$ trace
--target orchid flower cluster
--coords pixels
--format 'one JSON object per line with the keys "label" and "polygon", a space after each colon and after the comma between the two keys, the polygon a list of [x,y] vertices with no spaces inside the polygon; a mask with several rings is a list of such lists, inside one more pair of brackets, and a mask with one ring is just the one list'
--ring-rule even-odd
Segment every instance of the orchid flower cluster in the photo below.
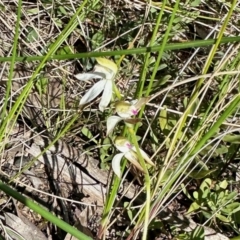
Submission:
{"label": "orchid flower cluster", "polygon": [[[94,79],[100,80],[94,84],[85,94],[80,101],[80,106],[84,106],[88,104],[102,93],[102,96],[99,105],[99,110],[103,112],[111,101],[113,92],[113,86],[115,77],[117,73],[118,69],[117,65],[113,62],[107,59],[103,58],[96,58],[97,63],[94,68],[92,72],[84,73],[80,73],[74,76],[81,81],[88,81]],[[131,102],[125,101],[120,101],[115,104],[115,111],[118,116],[110,116],[107,120],[107,135],[109,135],[114,129],[117,124],[121,121],[125,121],[125,124],[134,124],[140,120],[132,117],[137,115],[142,106],[148,101],[148,98],[142,98]],[[115,140],[115,146],[121,153],[116,154],[113,158],[112,163],[112,167],[115,174],[120,178],[121,176],[121,161],[123,157],[129,160],[139,171],[144,172],[144,171],[139,162],[137,153],[135,148],[126,138],[122,137],[117,137]],[[140,152],[144,160],[149,164],[155,166],[154,164],[145,152],[141,148]]]}

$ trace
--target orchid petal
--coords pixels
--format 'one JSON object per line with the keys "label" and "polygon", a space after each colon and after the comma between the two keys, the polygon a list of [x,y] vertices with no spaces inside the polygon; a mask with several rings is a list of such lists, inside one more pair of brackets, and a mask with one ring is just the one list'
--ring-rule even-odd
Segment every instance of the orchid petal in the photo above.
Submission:
{"label": "orchid petal", "polygon": [[138,110],[142,108],[141,107],[147,103],[150,99],[150,97],[143,97],[137,100],[132,101],[132,105]]}
{"label": "orchid petal", "polygon": [[107,133],[105,134],[109,135],[113,130],[117,124],[119,122],[123,119],[122,118],[117,116],[110,116],[107,120]]}
{"label": "orchid petal", "polygon": [[98,82],[93,85],[82,98],[80,101],[80,105],[84,105],[90,102],[98,96],[103,90],[106,84],[106,80],[102,80]]}
{"label": "orchid petal", "polygon": [[131,115],[132,117],[132,115],[136,116],[138,113],[138,109],[133,105],[132,105],[129,110],[129,111]]}
{"label": "orchid petal", "polygon": [[117,113],[120,117],[126,119],[124,118],[128,119],[126,118],[131,118],[131,114],[128,113],[130,112],[125,113],[117,112]]}
{"label": "orchid petal", "polygon": [[[116,74],[118,70],[118,68],[116,64],[112,61],[105,58],[104,58],[98,57],[100,58],[96,58],[96,60],[98,63],[100,65],[106,69],[110,70],[111,72],[112,77],[110,78],[113,78]],[[109,70],[108,72],[110,73]]]}
{"label": "orchid petal", "polygon": [[132,146],[131,143],[125,138],[120,136],[116,138],[115,141],[115,145],[118,150],[123,153],[125,153],[131,150]]}
{"label": "orchid petal", "polygon": [[103,76],[104,74],[104,78],[107,80],[112,80],[115,75],[112,70],[103,66],[97,64],[96,66],[95,64],[94,71],[94,72],[98,72],[98,73],[100,72]]}
{"label": "orchid petal", "polygon": [[130,111],[129,111],[131,107],[131,104],[125,101],[120,101],[116,103],[115,106],[116,111],[119,116],[123,118],[130,118],[132,116]]}
{"label": "orchid petal", "polygon": [[112,162],[112,168],[114,173],[120,178],[121,176],[121,166],[120,164],[122,159],[124,155],[124,153],[120,153],[118,154],[117,154],[113,157]]}
{"label": "orchid petal", "polygon": [[116,111],[119,116],[123,118],[131,118],[131,116],[134,116],[138,114],[138,110],[140,110],[134,106],[136,105],[133,105],[126,101],[120,101],[115,104]]}
{"label": "orchid petal", "polygon": [[128,151],[127,153],[125,153],[124,157],[130,161],[133,165],[141,171],[144,172],[144,171],[139,162],[138,163],[138,158],[136,153],[133,151],[132,150]]}
{"label": "orchid petal", "polygon": [[[155,165],[151,160],[145,151],[140,148],[139,148],[141,156],[142,156],[145,161],[149,164],[153,166],[155,166]],[[137,152],[136,148],[134,145],[132,149],[134,152]]]}
{"label": "orchid petal", "polygon": [[109,105],[110,101],[111,101],[112,95],[113,84],[111,80],[106,80],[106,82],[102,96],[101,100],[99,104],[99,110],[103,112],[105,108]]}
{"label": "orchid petal", "polygon": [[123,120],[125,121],[125,122],[128,127],[127,123],[128,124],[130,124],[130,127],[134,124],[141,122],[141,119],[137,118],[128,118]]}
{"label": "orchid petal", "polygon": [[90,72],[86,73],[80,73],[75,75],[76,78],[81,81],[88,81],[94,79],[101,79],[105,77],[105,74],[104,74],[100,72]]}

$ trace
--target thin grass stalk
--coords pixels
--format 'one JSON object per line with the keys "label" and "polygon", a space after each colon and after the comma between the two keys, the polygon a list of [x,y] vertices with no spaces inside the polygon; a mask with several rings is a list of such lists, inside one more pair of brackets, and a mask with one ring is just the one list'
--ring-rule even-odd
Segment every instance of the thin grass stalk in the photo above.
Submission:
{"label": "thin grass stalk", "polygon": [[190,153],[184,155],[179,162],[178,166],[179,166],[178,170],[167,182],[164,188],[163,188],[152,206],[152,210],[151,215],[156,215],[160,207],[161,201],[161,200],[167,193],[179,176],[185,169],[186,165],[191,158],[200,151],[200,150],[209,139],[215,135],[218,129],[227,118],[234,110],[238,108],[239,103],[240,99],[240,94],[239,94],[231,101],[226,109],[219,118],[212,126],[202,138],[197,142],[195,146]]}
{"label": "thin grass stalk", "polygon": [[209,139],[216,134],[219,128],[222,124],[228,117],[239,105],[240,98],[240,94],[237,94],[223,113],[216,122],[216,123],[212,125],[211,129],[209,129],[206,133],[199,141],[191,152],[189,156],[190,157],[198,152]]}
{"label": "thin grass stalk", "polygon": [[[227,14],[227,16],[218,34],[216,42],[212,47],[209,54],[205,64],[203,68],[202,74],[206,74],[207,73],[210,66],[214,57],[223,37],[223,35],[228,24],[230,20],[233,13],[233,11],[236,5],[237,0],[233,0],[233,1],[229,10]],[[195,88],[197,92],[198,90],[202,84],[204,80],[205,79],[199,79]]]}
{"label": "thin grass stalk", "polygon": [[[199,101],[200,103],[196,107],[193,113],[191,114],[195,115],[197,111],[198,108],[199,110],[199,106],[203,99],[211,83],[210,81],[212,81],[217,73],[220,71],[221,67],[220,65],[212,75],[208,82],[206,83],[205,81],[203,88],[201,88],[201,91],[204,87],[205,89],[203,93],[198,92],[198,96],[202,96],[201,97]],[[194,137],[195,139],[199,138],[201,137],[199,137],[202,131],[204,131],[205,127],[201,128],[204,130],[200,130],[199,127],[204,125],[206,120],[211,118],[211,115],[208,116],[209,112],[212,109],[209,109],[208,114],[206,112],[204,115],[201,119],[200,123],[195,131]],[[188,122],[185,130],[183,133],[183,137],[180,139],[178,144],[176,147],[177,150],[183,138],[186,133],[189,126],[190,126],[193,119],[192,117]],[[189,145],[188,149],[191,149],[191,145],[194,146],[194,141],[191,141]],[[227,60],[227,59],[221,64],[223,65]],[[213,105],[213,99],[210,104],[211,105]],[[218,107],[219,106],[215,106],[216,110]],[[228,56],[231,57],[231,55]],[[214,112],[214,110],[211,111]],[[174,158],[174,156],[171,157]],[[199,79],[201,79],[200,77]]]}
{"label": "thin grass stalk", "polygon": [[152,88],[153,82],[157,73],[159,65],[163,55],[165,47],[169,38],[169,35],[173,25],[173,22],[175,18],[175,16],[178,10],[178,5],[179,7],[180,0],[177,0],[174,6],[173,11],[171,15],[170,21],[169,21],[167,29],[164,35],[163,41],[162,43],[162,47],[158,53],[158,55],[153,71],[151,75],[150,81],[147,89],[146,96],[150,96],[149,95],[152,90]]}
{"label": "thin grass stalk", "polygon": [[[136,125],[135,130],[131,129],[130,134],[137,151],[137,153],[139,157],[140,163],[143,168],[145,172],[145,176],[144,174],[145,179],[146,197],[145,207],[140,216],[141,222],[144,217],[144,220],[143,235],[142,239],[147,239],[148,227],[149,222],[149,218],[151,199],[151,186],[149,173],[145,163],[140,153],[138,143],[136,139],[135,133],[137,130]],[[135,93],[135,98],[138,99],[142,96],[144,85],[145,85],[147,70],[149,63],[150,53],[147,53],[144,59],[144,62],[140,76],[139,85],[138,83],[137,89]],[[154,30],[149,44],[151,47],[154,43],[156,39],[157,33],[159,29],[163,14],[166,3],[166,0],[164,0],[162,6],[161,5],[161,10],[158,16]],[[163,52],[164,46],[166,45],[162,44],[159,52]],[[141,110],[139,114],[139,117],[141,117],[143,110]]]}
{"label": "thin grass stalk", "polygon": [[[216,102],[217,98],[222,98],[218,96],[220,96],[223,95],[224,87],[228,85],[229,84],[229,80],[228,80],[230,76],[229,74],[225,74],[224,78],[219,86],[219,94],[216,94],[206,110],[203,117],[202,118],[197,129],[198,129],[202,126],[204,121],[208,115],[208,114],[212,108],[213,104]],[[239,51],[237,55],[234,59],[230,67],[230,69],[237,69],[237,65],[236,67],[235,64],[239,63],[240,57],[240,53]],[[237,49],[238,49],[240,45],[238,45]]]}
{"label": "thin grass stalk", "polygon": [[35,78],[36,78],[38,74],[45,64],[45,63],[49,57],[53,55],[58,48],[77,25],[77,21],[76,20],[78,16],[87,2],[87,0],[85,0],[71,19],[68,24],[62,32],[52,47],[37,68],[22,91],[15,103],[10,110],[7,118],[2,121],[0,128],[0,142],[1,142],[4,136],[4,132],[5,132],[7,128],[6,127],[9,120],[10,118],[12,122],[12,127],[13,127],[18,117],[21,112],[24,105],[33,86]]}
{"label": "thin grass stalk", "polygon": [[[108,202],[106,208],[104,208],[104,210],[103,214],[104,218],[101,223],[101,229],[99,235],[100,238],[107,224],[108,220],[109,213],[114,203],[116,197],[117,191],[119,187],[120,181],[121,180],[116,177],[114,177],[113,184],[113,188],[111,192],[111,194],[107,195],[111,198],[107,198]],[[137,88],[141,90],[135,92],[136,96],[140,92],[139,96],[140,98],[141,94],[144,84],[146,75],[146,71],[149,59],[150,53],[146,53],[148,54],[145,57],[144,66],[142,67],[142,71],[140,81],[140,87],[138,84]],[[163,14],[165,3],[166,5],[166,0],[164,0],[164,5],[160,12],[158,16],[157,24],[154,30],[154,32],[150,42],[150,46],[154,43],[159,26]],[[124,159],[122,166],[122,171],[125,169],[127,161]],[[126,128],[127,130],[126,126],[122,134],[125,135],[126,133]],[[143,228],[146,229],[144,234],[146,235],[147,233],[147,227]],[[136,134],[131,134],[132,137],[135,141],[134,135]],[[145,181],[149,182],[147,176]],[[146,218],[146,225],[148,224],[148,220]],[[129,51],[128,49],[126,53]],[[125,54],[120,54],[123,55]],[[139,152],[139,147],[138,150]],[[149,185],[148,183],[147,186]]]}
{"label": "thin grass stalk", "polygon": [[[176,143],[178,139],[179,134],[181,133],[182,129],[186,122],[187,117],[191,108],[190,109],[189,106],[180,119],[178,127],[175,134],[174,135],[172,140],[164,162],[166,164],[168,161],[175,147]],[[217,38],[216,44],[212,47],[212,51],[210,53],[210,57],[209,57],[207,62],[205,65],[204,72],[207,71],[218,47],[221,40],[222,34],[220,31],[219,38]],[[203,79],[199,79],[197,83],[194,91],[189,101],[189,105],[192,105],[196,100],[198,96],[198,93],[199,89],[203,82]],[[232,13],[232,11],[231,11],[228,13],[228,17],[226,18],[224,23],[222,29],[225,29],[227,22]],[[162,170],[158,178],[157,184],[155,189],[157,189],[161,179],[163,172],[162,174]],[[209,62],[210,60],[210,64]]]}
{"label": "thin grass stalk", "polygon": [[[151,187],[150,178],[147,167],[140,153],[139,147],[138,143],[136,139],[135,133],[137,130],[137,124],[134,129],[130,129],[130,134],[137,151],[141,166],[142,166],[145,172],[144,176],[145,178],[146,199],[144,209],[141,213],[140,216],[139,221],[142,221],[144,217],[144,219],[143,234],[142,239],[146,240],[147,238],[149,219],[150,208],[151,200]],[[135,93],[135,98],[138,99],[142,96],[144,85],[145,84],[148,65],[149,65],[150,53],[147,53],[144,58],[144,62],[140,76],[139,84],[137,85],[137,89]],[[159,29],[160,24],[164,11],[164,9],[166,4],[166,0],[164,0],[162,5],[161,10],[158,16],[151,40],[149,45],[151,46],[155,43],[157,33]],[[163,52],[164,47],[164,43],[159,50]],[[137,228],[138,228],[138,224],[136,224],[136,228],[135,227],[133,231],[134,233]],[[139,117],[141,117],[143,110],[141,110],[139,114]]]}
{"label": "thin grass stalk", "polygon": [[[235,0],[231,6],[230,10],[227,15],[226,19],[225,19],[223,24],[221,28],[217,37],[217,41],[216,42],[212,47],[205,64],[203,70],[202,74],[206,74],[207,73],[210,66],[218,48],[222,37],[223,37],[224,32],[231,17],[233,12],[233,10],[236,4],[236,0]],[[204,78],[200,78],[197,82],[192,95],[189,101],[189,105],[191,102],[195,102],[198,97],[198,93],[204,81]],[[182,121],[185,123],[185,122],[187,118],[186,116],[189,114],[189,111],[185,111],[185,116]],[[199,137],[201,137],[202,132],[198,133],[200,134]],[[206,114],[205,115],[206,117]],[[204,117],[203,118],[204,120]]]}
{"label": "thin grass stalk", "polygon": [[17,18],[16,22],[14,39],[13,46],[12,57],[10,66],[10,70],[6,88],[5,97],[5,98],[2,110],[1,117],[2,121],[7,115],[6,113],[8,101],[10,95],[12,83],[12,80],[14,72],[15,62],[17,55],[17,48],[19,36],[19,32],[22,9],[22,0],[19,0],[18,3],[17,14]]}
{"label": "thin grass stalk", "polygon": [[[147,68],[149,64],[150,52],[146,53],[146,54],[144,58],[144,61],[140,75],[140,77],[135,94],[135,98],[137,99],[137,98],[139,99],[142,95],[143,90],[144,86],[146,80]],[[164,11],[165,6],[166,4],[166,0],[164,0],[162,6],[161,5],[161,10],[158,16],[154,30],[150,41],[150,47],[152,47],[156,39],[157,33],[159,29],[161,21]],[[162,44],[159,51],[163,51],[164,47]]]}
{"label": "thin grass stalk", "polygon": [[[48,61],[53,60],[65,60],[76,59],[96,57],[115,56],[127,55],[140,54],[144,54],[150,52],[157,52],[161,49],[162,45],[157,45],[157,46],[137,48],[122,50],[111,51],[101,52],[91,52],[71,54],[57,55],[52,54],[51,56],[43,55],[45,56],[30,56],[22,57],[20,56],[15,59],[16,62],[24,62],[41,61],[46,58],[47,58]],[[171,51],[185,49],[189,48],[206,47],[210,46],[214,44],[215,44],[217,39],[207,39],[205,40],[197,40],[186,42],[173,43],[169,43],[165,46],[164,51]],[[229,43],[240,42],[240,36],[236,36],[238,37],[223,37],[220,41],[221,44]],[[0,57],[0,62],[10,62],[12,59],[12,57]]]}
{"label": "thin grass stalk", "polygon": [[[115,175],[114,175],[112,180],[112,184],[109,185],[113,188],[111,189],[109,189],[106,199],[106,202],[103,211],[101,223],[100,228],[98,232],[98,238],[100,238],[101,239],[107,227],[107,225],[109,221],[110,212],[114,204],[115,200],[117,196],[118,191],[121,180]],[[126,162],[125,160],[122,167],[125,168]]]}

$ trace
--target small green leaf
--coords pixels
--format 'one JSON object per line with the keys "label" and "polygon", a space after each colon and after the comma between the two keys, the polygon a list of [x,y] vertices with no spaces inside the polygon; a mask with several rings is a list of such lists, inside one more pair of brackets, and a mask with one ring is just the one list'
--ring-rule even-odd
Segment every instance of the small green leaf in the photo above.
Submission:
{"label": "small green leaf", "polygon": [[165,106],[160,112],[159,120],[159,124],[162,131],[166,129],[167,127],[167,112]]}
{"label": "small green leaf", "polygon": [[191,213],[199,209],[200,207],[200,205],[198,203],[194,202],[190,205],[190,206],[187,212],[187,213]]}
{"label": "small green leaf", "polygon": [[216,210],[216,208],[214,202],[210,200],[208,200],[207,202],[208,206],[212,209],[210,210]]}
{"label": "small green leaf", "polygon": [[100,31],[96,32],[92,37],[92,41],[93,47],[92,45],[93,49],[94,49],[100,46],[100,44],[101,46],[103,42],[105,38],[105,37],[101,29]]}
{"label": "small green leaf", "polygon": [[29,8],[31,9],[27,9],[26,11],[29,15],[32,14],[34,15],[39,13],[39,8]]}
{"label": "small green leaf", "polygon": [[68,45],[67,45],[65,46],[64,46],[58,49],[57,52],[58,55],[63,55],[70,54],[74,53],[73,49],[74,48]]}
{"label": "small green leaf", "polygon": [[36,81],[35,85],[40,95],[47,92],[48,80],[48,78],[42,77],[40,77],[38,81]]}
{"label": "small green leaf", "polygon": [[240,135],[238,134],[239,135],[235,134],[237,135],[233,134],[228,134],[223,137],[223,141],[232,143],[239,144],[240,142]]}
{"label": "small green leaf", "polygon": [[88,128],[84,127],[83,126],[81,131],[83,134],[84,135],[90,140],[96,143],[97,145],[98,143],[94,138],[91,132]]}
{"label": "small green leaf", "polygon": [[214,169],[210,170],[205,170],[201,169],[203,170],[195,170],[190,173],[189,176],[193,178],[194,179],[200,179],[204,178],[209,175],[213,172],[217,170]]}
{"label": "small green leaf", "polygon": [[199,198],[199,193],[196,191],[193,192],[193,196],[197,201]]}
{"label": "small green leaf", "polygon": [[187,107],[189,99],[186,97],[183,99],[183,104],[185,108]]}
{"label": "small green leaf", "polygon": [[190,3],[191,8],[192,7],[196,7],[200,5],[201,1],[202,0],[194,0],[194,1]]}
{"label": "small green leaf", "polygon": [[224,146],[225,145],[220,145],[215,151],[214,153],[218,156],[222,154],[228,153],[229,150],[228,147]]}
{"label": "small green leaf", "polygon": [[60,6],[59,5],[59,10],[63,15],[67,15],[67,13],[64,7]]}
{"label": "small green leaf", "polygon": [[127,213],[130,220],[132,221],[133,219],[133,211],[132,210],[128,208],[129,204],[129,202],[124,202],[124,209],[127,209]]}
{"label": "small green leaf", "polygon": [[207,187],[202,193],[201,191],[202,195],[201,193],[201,198],[204,199],[208,198],[210,191],[209,187],[208,189]]}
{"label": "small green leaf", "polygon": [[164,75],[166,76],[162,77],[159,84],[160,86],[164,84],[170,79],[171,79],[172,76],[170,75]]}
{"label": "small green leaf", "polygon": [[201,226],[197,226],[191,233],[190,239],[193,240],[203,240],[205,239],[204,232],[204,228]]}
{"label": "small green leaf", "polygon": [[205,191],[205,189],[210,189],[212,182],[213,181],[209,178],[207,178],[201,183],[200,188],[202,191]]}
{"label": "small green leaf", "polygon": [[228,187],[228,184],[227,180],[224,180],[219,184],[220,188],[225,189]]}
{"label": "small green leaf", "polygon": [[238,194],[236,191],[233,191],[229,193],[226,195],[226,201],[232,200],[235,199]]}
{"label": "small green leaf", "polygon": [[[190,200],[194,201],[194,200],[187,190],[184,184],[181,184],[181,187],[183,192]],[[197,199],[196,198],[196,200],[197,200]]]}
{"label": "small green leaf", "polygon": [[217,194],[218,196],[218,200],[223,200],[225,196],[225,192],[223,191],[222,191]]}
{"label": "small green leaf", "polygon": [[31,28],[29,28],[29,31],[27,35],[27,42],[32,43],[30,42],[34,42],[38,40],[38,33],[35,29]]}
{"label": "small green leaf", "polygon": [[206,219],[212,218],[212,213],[204,210],[202,208],[201,212],[205,218],[208,218]]}
{"label": "small green leaf", "polygon": [[108,138],[104,138],[102,148],[100,148],[105,150],[105,151],[109,149],[112,145],[110,139]]}
{"label": "small green leaf", "polygon": [[240,203],[236,202],[228,204],[224,209],[223,207],[221,211],[226,214],[230,215],[239,211],[240,209]]}
{"label": "small green leaf", "polygon": [[[168,65],[164,63],[162,65],[161,63],[158,67],[158,71],[162,70],[166,68],[167,68]],[[154,64],[156,61],[156,59],[154,59]]]}
{"label": "small green leaf", "polygon": [[216,217],[223,222],[224,222],[228,223],[232,221],[231,220],[220,214],[216,214]]}

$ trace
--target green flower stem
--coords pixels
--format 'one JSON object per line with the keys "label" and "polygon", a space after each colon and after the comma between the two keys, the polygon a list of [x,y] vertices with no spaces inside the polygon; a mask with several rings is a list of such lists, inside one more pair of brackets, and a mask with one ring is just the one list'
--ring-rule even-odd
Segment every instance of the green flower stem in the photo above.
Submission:
{"label": "green flower stem", "polygon": [[[147,240],[148,227],[149,223],[149,218],[151,202],[151,185],[150,178],[147,166],[140,152],[140,150],[137,139],[135,133],[134,129],[131,127],[128,128],[131,138],[136,149],[137,154],[141,165],[144,171],[145,183],[144,185],[146,190],[146,199],[144,213],[144,224],[142,240]],[[142,218],[138,219],[141,220],[142,220]],[[135,225],[138,227],[138,224]]]}

